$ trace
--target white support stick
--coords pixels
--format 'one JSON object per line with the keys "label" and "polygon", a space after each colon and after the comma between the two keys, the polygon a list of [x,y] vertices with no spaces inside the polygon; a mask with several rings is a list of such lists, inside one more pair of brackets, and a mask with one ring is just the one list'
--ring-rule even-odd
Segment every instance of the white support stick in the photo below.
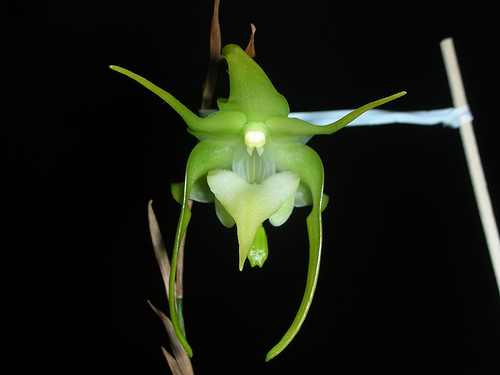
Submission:
{"label": "white support stick", "polygon": [[[463,145],[467,163],[480,216],[491,260],[497,283],[497,287],[500,294],[500,242],[498,230],[493,211],[482,166],[474,133],[472,123],[467,120],[462,123],[460,127],[460,134]],[[452,38],[446,38],[440,44],[442,53],[450,87],[454,107],[467,106],[467,102],[460,72]]]}

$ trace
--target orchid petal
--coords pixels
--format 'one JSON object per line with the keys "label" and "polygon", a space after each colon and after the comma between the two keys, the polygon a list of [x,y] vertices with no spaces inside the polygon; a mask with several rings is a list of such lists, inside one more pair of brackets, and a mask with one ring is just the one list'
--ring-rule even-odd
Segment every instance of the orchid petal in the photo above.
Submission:
{"label": "orchid petal", "polygon": [[295,142],[306,143],[312,135],[329,135],[339,130],[364,113],[369,110],[398,98],[406,94],[404,91],[369,103],[351,112],[345,116],[329,125],[321,126],[311,124],[303,120],[295,118],[286,118],[277,116],[269,118],[265,121],[273,136],[274,142],[290,143]]}
{"label": "orchid petal", "polygon": [[[309,189],[302,183],[301,183],[295,194],[295,200],[294,207],[301,207],[308,206],[313,204],[312,195]],[[321,212],[325,210],[328,204],[329,200],[329,196],[323,193]]]}
{"label": "orchid petal", "polygon": [[244,113],[232,111],[216,112],[206,117],[201,118],[195,114],[169,93],[155,85],[146,79],[126,69],[116,66],[110,66],[110,68],[133,79],[160,97],[168,104],[181,116],[188,126],[188,131],[200,140],[212,139],[221,137],[226,139],[231,136],[234,137],[238,135],[242,126],[247,122]]}
{"label": "orchid petal", "polygon": [[274,226],[280,226],[286,222],[292,213],[294,206],[295,198],[295,194],[294,194],[282,205],[278,211],[269,217],[269,222]]}
{"label": "orchid petal", "polygon": [[183,201],[184,191],[184,182],[180,182],[182,183],[172,183],[171,186],[171,193],[173,197],[176,202],[182,205]]}
{"label": "orchid petal", "polygon": [[[205,203],[209,203],[214,201],[214,195],[210,190],[207,184],[206,179],[198,179],[193,185],[189,197],[189,199],[199,202]],[[175,183],[171,184],[171,191],[172,195],[177,202],[182,205],[183,200],[184,188],[184,182],[179,183]]]}
{"label": "orchid petal", "polygon": [[225,227],[230,228],[234,226],[235,225],[235,221],[234,219],[227,211],[218,199],[215,199],[215,204],[216,214],[220,221]]}

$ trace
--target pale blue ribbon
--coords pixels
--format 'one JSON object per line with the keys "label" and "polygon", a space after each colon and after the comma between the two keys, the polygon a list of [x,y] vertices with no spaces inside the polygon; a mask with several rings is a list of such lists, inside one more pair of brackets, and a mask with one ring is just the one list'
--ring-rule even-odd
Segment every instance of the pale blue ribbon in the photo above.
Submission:
{"label": "pale blue ribbon", "polygon": [[[401,123],[405,124],[426,125],[435,125],[442,124],[448,127],[457,128],[466,121],[472,121],[473,117],[468,106],[467,105],[456,108],[450,108],[431,110],[401,112],[375,109],[370,110],[363,114],[346,126],[359,126],[382,125]],[[353,111],[354,110],[328,110],[326,111],[291,112],[288,117],[301,119],[315,125],[323,126],[334,122]],[[203,118],[217,111],[212,109],[198,111]]]}
{"label": "pale blue ribbon", "polygon": [[[466,121],[472,121],[473,117],[468,106],[463,106],[456,108],[449,108],[433,110],[402,112],[374,109],[368,111],[347,125],[348,126],[358,126],[381,125],[401,123],[407,124],[426,125],[433,125],[442,124],[448,127],[457,128]],[[353,111],[351,110],[332,110],[328,111],[294,112],[290,113],[288,117],[298,118],[316,125],[325,125],[330,124]]]}

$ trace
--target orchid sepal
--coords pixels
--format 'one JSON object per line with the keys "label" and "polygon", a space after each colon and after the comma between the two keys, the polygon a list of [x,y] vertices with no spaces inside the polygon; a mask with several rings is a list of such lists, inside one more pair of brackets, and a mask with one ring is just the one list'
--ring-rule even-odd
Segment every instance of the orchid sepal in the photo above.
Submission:
{"label": "orchid sepal", "polygon": [[174,247],[171,263],[171,267],[169,283],[169,306],[170,318],[176,334],[180,342],[191,358],[193,354],[192,350],[185,337],[181,327],[176,309],[175,286],[177,262],[181,242],[186,230],[191,217],[191,212],[188,205],[189,196],[193,186],[199,179],[206,176],[210,171],[219,166],[224,166],[229,167],[233,156],[233,150],[229,147],[223,149],[215,150],[211,145],[206,142],[200,142],[193,149],[188,159],[186,170],[183,195],[182,207],[175,238]]}
{"label": "orchid sepal", "polygon": [[311,193],[312,199],[312,209],[306,220],[309,240],[309,262],[306,286],[301,304],[295,318],[290,327],[278,344],[275,345],[268,353],[266,357],[267,362],[283,351],[293,339],[300,329],[306,317],[312,302],[318,279],[322,247],[322,218],[321,214],[323,205],[324,173],[322,161],[316,152],[306,145],[298,144],[289,144],[277,150],[276,155],[277,165],[284,169],[291,170],[301,175],[301,182],[308,188]]}

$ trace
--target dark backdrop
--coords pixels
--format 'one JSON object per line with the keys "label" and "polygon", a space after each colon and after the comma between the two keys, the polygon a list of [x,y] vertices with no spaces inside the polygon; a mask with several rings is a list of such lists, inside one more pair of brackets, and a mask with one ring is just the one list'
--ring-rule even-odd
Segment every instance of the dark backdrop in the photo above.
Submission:
{"label": "dark backdrop", "polygon": [[[3,131],[7,219],[4,258],[6,328],[11,357],[21,374],[25,369],[66,373],[170,373],[159,348],[169,345],[161,323],[145,302],[149,299],[166,311],[163,286],[150,243],[147,221],[147,201],[152,198],[166,242],[171,247],[180,208],[169,195],[170,183],[182,181],[186,159],[195,142],[176,113],[153,94],[107,67],[111,64],[123,66],[154,81],[195,111],[199,106],[207,63],[212,1],[105,1],[75,1],[17,2],[2,13],[1,34],[3,77]],[[247,374],[309,373],[384,374],[498,374],[500,370],[500,301],[469,179],[458,131],[437,127],[391,125],[380,127],[347,129],[328,137],[315,137],[310,142],[323,159],[330,205],[324,213],[324,252],[317,292],[309,315],[298,336],[280,356],[266,364],[265,355],[287,329],[299,305],[305,283],[308,250],[305,218],[309,209],[297,209],[284,227],[268,229],[270,256],[263,269],[238,270],[236,233],[217,222],[212,205],[195,204],[187,245],[185,279],[185,316],[196,373]],[[252,21],[256,26],[257,60],[294,111],[352,108],[404,89],[409,95],[384,107],[395,110],[441,109],[452,105],[438,42],[449,36],[454,38],[494,209],[500,213],[499,140],[497,110],[497,29],[493,10],[476,2],[463,6],[451,1],[396,2],[392,1],[222,1],[220,12],[223,43],[247,44]],[[228,95],[223,79],[217,94]]]}

